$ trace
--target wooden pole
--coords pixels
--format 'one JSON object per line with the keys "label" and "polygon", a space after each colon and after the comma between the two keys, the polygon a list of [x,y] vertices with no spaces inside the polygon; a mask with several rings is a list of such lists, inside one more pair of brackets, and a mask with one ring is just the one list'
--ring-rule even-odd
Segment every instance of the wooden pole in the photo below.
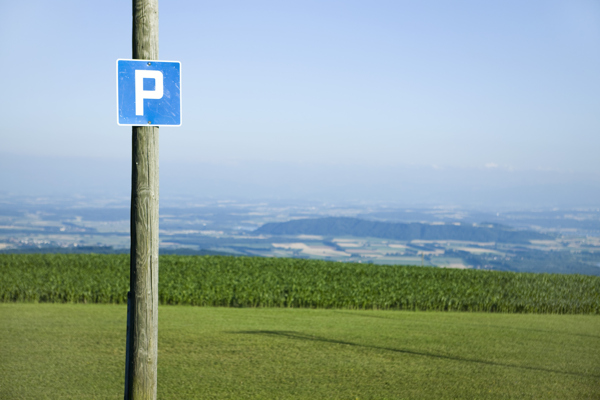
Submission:
{"label": "wooden pole", "polygon": [[[159,175],[158,150],[159,128],[150,126],[134,126],[132,130],[132,173],[130,279],[128,346],[125,387],[125,400],[156,399],[157,393],[157,350],[158,328],[158,258],[159,244],[158,240],[159,200]],[[158,0],[133,0],[133,28],[132,37],[133,59],[158,60]]]}

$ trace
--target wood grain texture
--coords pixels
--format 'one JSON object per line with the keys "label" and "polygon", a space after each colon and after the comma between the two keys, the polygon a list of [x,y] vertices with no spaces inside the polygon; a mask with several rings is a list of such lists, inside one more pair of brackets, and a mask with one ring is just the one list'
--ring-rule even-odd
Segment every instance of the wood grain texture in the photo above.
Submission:
{"label": "wood grain texture", "polygon": [[159,33],[158,26],[158,0],[133,0],[133,21],[132,44],[132,53],[133,59],[158,60],[158,37]]}
{"label": "wood grain texture", "polygon": [[[128,363],[125,396],[126,400],[156,399],[157,395],[158,290],[159,211],[159,128],[150,126],[132,127],[132,170],[130,282],[131,302]],[[133,0],[133,59],[158,60],[158,0]]]}
{"label": "wood grain texture", "polygon": [[128,378],[130,399],[156,399],[156,383],[158,324],[158,234],[159,200],[158,127],[133,127],[133,160],[131,222],[131,252],[130,285],[132,296],[129,378]]}

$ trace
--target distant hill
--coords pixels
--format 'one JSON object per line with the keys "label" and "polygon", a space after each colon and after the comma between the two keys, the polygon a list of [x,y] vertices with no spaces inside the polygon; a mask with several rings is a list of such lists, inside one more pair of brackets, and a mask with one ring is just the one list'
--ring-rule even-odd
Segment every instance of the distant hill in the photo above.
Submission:
{"label": "distant hill", "polygon": [[553,239],[552,236],[536,232],[513,230],[508,227],[500,225],[482,226],[446,224],[405,223],[396,223],[372,221],[346,217],[329,217],[313,219],[302,219],[279,223],[267,223],[253,232],[260,234],[281,235],[291,235],[304,234],[328,236],[342,236],[371,237],[391,239],[404,241],[417,240],[456,240],[482,242],[521,243],[527,243],[531,240]]}

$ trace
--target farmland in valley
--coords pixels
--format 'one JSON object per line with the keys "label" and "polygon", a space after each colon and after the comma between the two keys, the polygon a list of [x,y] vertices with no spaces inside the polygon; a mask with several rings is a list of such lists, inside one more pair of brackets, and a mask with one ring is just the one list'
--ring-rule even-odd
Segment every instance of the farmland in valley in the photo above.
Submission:
{"label": "farmland in valley", "polygon": [[[249,256],[299,258],[387,265],[421,265],[451,268],[600,275],[600,210],[575,210],[483,212],[450,207],[411,209],[382,204],[344,204],[213,201],[192,202],[178,201],[165,206],[161,204],[160,231],[160,250],[162,254],[223,254]],[[0,195],[0,253],[25,252],[127,253],[129,244],[129,203],[108,199],[76,199],[52,202],[47,199],[20,198]],[[270,229],[277,225],[283,227],[300,223],[302,230]],[[355,224],[338,223],[344,219],[354,219]],[[311,222],[322,231],[312,230]]]}

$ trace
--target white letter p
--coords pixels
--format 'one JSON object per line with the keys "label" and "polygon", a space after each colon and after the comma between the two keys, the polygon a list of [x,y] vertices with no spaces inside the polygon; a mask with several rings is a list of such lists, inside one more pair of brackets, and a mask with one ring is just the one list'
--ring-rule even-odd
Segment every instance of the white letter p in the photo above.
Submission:
{"label": "white letter p", "polygon": [[[159,99],[163,97],[163,74],[161,71],[153,70],[135,70],[135,93],[136,115],[144,115],[144,99]],[[150,78],[155,80],[155,85],[154,90],[144,90],[143,82],[144,78]]]}

